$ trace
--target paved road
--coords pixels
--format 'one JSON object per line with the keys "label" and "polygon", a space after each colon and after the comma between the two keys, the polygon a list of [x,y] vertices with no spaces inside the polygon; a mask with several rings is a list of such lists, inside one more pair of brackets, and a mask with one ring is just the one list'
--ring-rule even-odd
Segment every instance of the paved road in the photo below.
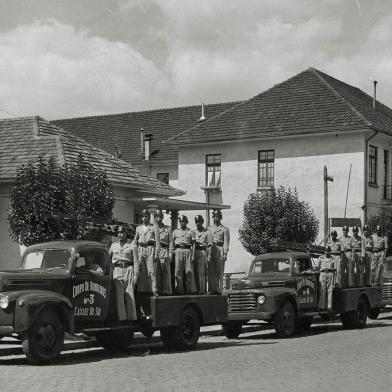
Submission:
{"label": "paved road", "polygon": [[324,324],[318,323],[307,332],[290,339],[276,339],[273,331],[265,324],[260,330],[243,334],[239,339],[229,340],[220,336],[202,336],[195,351],[167,353],[160,344],[138,344],[129,354],[116,358],[97,348],[63,353],[58,364],[44,367],[32,366],[21,356],[0,357],[0,392],[38,391],[43,392],[77,392],[180,391],[270,391],[274,392],[317,391],[392,392],[392,312],[381,314],[379,320],[371,321],[365,330],[342,330],[339,323]]}

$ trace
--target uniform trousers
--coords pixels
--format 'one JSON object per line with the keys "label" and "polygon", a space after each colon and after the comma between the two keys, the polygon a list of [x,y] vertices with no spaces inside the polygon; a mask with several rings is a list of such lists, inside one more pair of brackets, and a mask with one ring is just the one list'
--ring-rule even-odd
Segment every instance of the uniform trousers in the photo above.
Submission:
{"label": "uniform trousers", "polygon": [[374,251],[373,254],[371,265],[371,284],[373,285],[382,284],[383,278],[383,269],[384,255],[384,251]]}
{"label": "uniform trousers", "polygon": [[320,291],[319,304],[319,308],[325,310],[331,310],[332,308],[332,296],[334,281],[334,273],[332,272],[320,272],[320,276],[319,279],[321,288]]}
{"label": "uniform trousers", "polygon": [[203,294],[207,293],[206,292],[206,267],[207,261],[206,250],[202,250],[200,249],[195,251],[195,259],[194,263],[195,271],[195,280],[196,286],[198,293]]}
{"label": "uniform trousers", "polygon": [[162,294],[168,295],[172,294],[171,273],[169,253],[169,249],[161,247],[159,257],[160,264],[157,268],[157,278],[159,290]]}
{"label": "uniform trousers", "polygon": [[184,293],[184,281],[183,277],[185,271],[186,277],[185,285],[187,293],[194,293],[196,290],[194,279],[194,270],[192,260],[192,250],[184,248],[177,248],[175,251],[175,273],[176,289],[176,293],[180,294]]}
{"label": "uniform trousers", "polygon": [[115,288],[115,292],[117,308],[117,315],[119,320],[135,320],[137,319],[135,298],[134,293],[134,266],[130,266],[125,268],[115,267],[113,271],[113,283]]}
{"label": "uniform trousers", "polygon": [[223,259],[223,247],[214,245],[211,248],[211,259],[208,265],[208,290],[211,294],[211,292],[222,292],[223,288],[223,278],[224,274],[225,262]]}
{"label": "uniform trousers", "polygon": [[342,280],[342,285],[338,287],[353,287],[355,286],[354,273],[354,265],[355,263],[353,255],[351,251],[347,251],[346,253],[345,251],[346,267],[346,279],[347,285],[344,285],[343,281]]}
{"label": "uniform trousers", "polygon": [[366,251],[364,257],[364,285],[366,286],[370,286],[371,284],[371,267],[373,254],[369,251]]}
{"label": "uniform trousers", "polygon": [[157,281],[157,262],[154,258],[155,246],[149,246],[145,247],[141,246],[138,246],[138,253],[140,265],[139,285],[139,292],[158,292]]}
{"label": "uniform trousers", "polygon": [[353,251],[354,269],[353,274],[354,272],[354,286],[363,286],[364,282],[364,262],[361,256],[361,251]]}
{"label": "uniform trousers", "polygon": [[[341,287],[347,287],[347,276],[346,272],[347,266],[347,258],[345,253],[341,254],[343,255],[333,255],[331,256],[334,261],[334,265],[336,270],[336,277],[335,286],[340,288]],[[351,256],[351,251],[350,253],[350,258]],[[347,254],[349,253],[348,251]]]}

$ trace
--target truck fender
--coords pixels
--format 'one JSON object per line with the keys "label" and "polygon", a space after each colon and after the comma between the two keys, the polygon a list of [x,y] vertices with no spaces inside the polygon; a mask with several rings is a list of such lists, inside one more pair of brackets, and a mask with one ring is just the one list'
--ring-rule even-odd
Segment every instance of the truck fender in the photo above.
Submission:
{"label": "truck fender", "polygon": [[15,317],[14,328],[15,332],[19,333],[27,331],[34,322],[39,312],[46,307],[53,307],[58,310],[63,322],[65,330],[70,333],[74,333],[74,328],[73,309],[72,304],[68,298],[60,294],[54,292],[41,290],[37,290],[21,295],[17,300],[15,304]]}
{"label": "truck fender", "polygon": [[272,288],[267,288],[263,290],[263,294],[265,294],[267,298],[264,308],[264,310],[272,313],[276,313],[281,307],[285,301],[290,301],[292,304],[296,312],[298,312],[298,296],[297,292],[293,289],[288,289],[285,287],[270,287]]}

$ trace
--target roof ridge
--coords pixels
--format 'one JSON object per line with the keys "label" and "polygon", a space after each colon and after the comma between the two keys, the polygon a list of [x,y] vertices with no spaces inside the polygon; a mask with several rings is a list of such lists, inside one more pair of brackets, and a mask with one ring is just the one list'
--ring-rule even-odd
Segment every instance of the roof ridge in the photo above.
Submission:
{"label": "roof ridge", "polygon": [[[373,125],[367,118],[348,101],[340,94],[336,90],[335,88],[331,86],[328,82],[321,74],[323,74],[322,72],[312,67],[309,67],[308,70],[310,71],[318,77],[322,83],[323,83],[338,97],[345,103],[354,114],[362,120],[364,121],[367,126],[372,127]],[[330,77],[338,81],[339,82],[351,87],[351,88],[355,88],[356,87],[350,85],[328,75]],[[361,91],[363,90],[357,89]]]}
{"label": "roof ridge", "polygon": [[[53,122],[69,120],[80,119],[90,119],[104,117],[110,117],[129,114],[142,113],[148,113],[168,111],[179,109],[187,109],[192,108],[201,107],[201,104],[193,104],[195,105],[180,106],[165,108],[161,108],[145,110],[131,111],[127,112],[113,113],[96,115],[76,117],[72,117],[56,119],[50,121],[51,123]],[[221,102],[216,103],[204,104],[206,107],[214,105],[222,105],[235,104],[239,102],[243,102],[244,101],[239,101],[235,101]]]}

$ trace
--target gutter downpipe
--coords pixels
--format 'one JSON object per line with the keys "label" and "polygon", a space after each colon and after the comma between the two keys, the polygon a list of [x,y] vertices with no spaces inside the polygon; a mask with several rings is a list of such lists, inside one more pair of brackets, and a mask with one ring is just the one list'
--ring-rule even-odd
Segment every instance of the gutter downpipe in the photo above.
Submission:
{"label": "gutter downpipe", "polygon": [[373,134],[369,137],[365,139],[365,149],[364,170],[364,202],[362,207],[363,211],[363,225],[367,224],[367,214],[368,206],[367,207],[368,200],[368,144],[370,140],[378,134],[378,130],[375,130]]}

